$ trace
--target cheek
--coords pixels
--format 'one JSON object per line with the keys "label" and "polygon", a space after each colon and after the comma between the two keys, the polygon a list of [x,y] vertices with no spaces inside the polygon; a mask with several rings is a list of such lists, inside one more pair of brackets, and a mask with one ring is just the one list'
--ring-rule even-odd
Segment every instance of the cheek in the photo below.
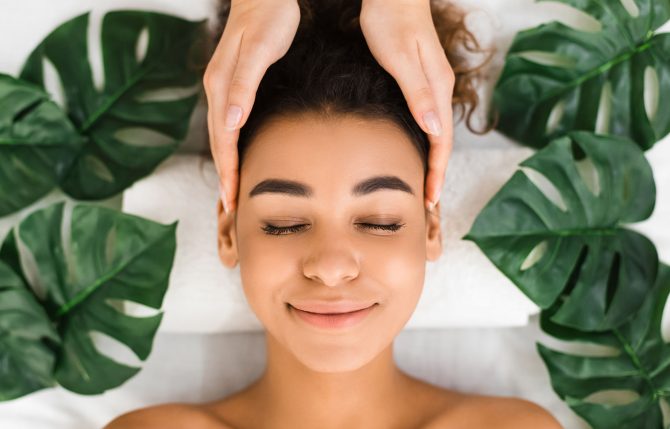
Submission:
{"label": "cheek", "polygon": [[368,246],[365,251],[365,270],[368,275],[374,275],[378,283],[385,286],[391,293],[409,296],[418,289],[420,293],[426,266],[426,252],[425,237],[419,229],[416,228],[388,241],[381,240]]}
{"label": "cheek", "polygon": [[382,285],[385,295],[384,316],[394,330],[398,330],[408,321],[415,309],[422,292],[425,276],[425,245],[415,240],[399,246],[387,246],[386,251],[370,255],[366,259],[366,275],[373,278],[376,284]]}
{"label": "cheek", "polygon": [[287,276],[295,276],[295,270],[287,260],[287,256],[286,252],[280,252],[272,246],[257,246],[248,241],[245,244],[245,249],[239,253],[239,258],[240,274],[245,293],[250,304],[255,305],[262,305],[264,300],[266,302],[275,297],[281,292],[279,285],[286,284],[286,280]]}

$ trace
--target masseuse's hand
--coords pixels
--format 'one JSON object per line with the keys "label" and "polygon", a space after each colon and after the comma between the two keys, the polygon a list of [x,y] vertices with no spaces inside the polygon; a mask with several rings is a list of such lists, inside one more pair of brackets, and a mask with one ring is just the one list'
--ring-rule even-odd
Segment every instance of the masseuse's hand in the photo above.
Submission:
{"label": "masseuse's hand", "polygon": [[286,54],[295,36],[300,19],[300,11],[297,0],[232,0],[228,19],[221,38],[209,63],[205,72],[203,81],[208,103],[208,126],[211,150],[220,181],[221,196],[226,213],[233,210],[236,203],[236,195],[239,182],[237,142],[239,135],[239,129],[246,121],[253,104],[259,84],[268,67]]}
{"label": "masseuse's hand", "polygon": [[439,40],[431,15],[430,0],[362,0],[360,19],[361,28],[371,53],[382,67],[397,80],[414,118],[427,134],[430,142],[429,159],[429,169],[425,183],[426,207],[431,208],[430,203],[438,201],[448,161],[451,153],[453,140],[452,98],[455,76]]}

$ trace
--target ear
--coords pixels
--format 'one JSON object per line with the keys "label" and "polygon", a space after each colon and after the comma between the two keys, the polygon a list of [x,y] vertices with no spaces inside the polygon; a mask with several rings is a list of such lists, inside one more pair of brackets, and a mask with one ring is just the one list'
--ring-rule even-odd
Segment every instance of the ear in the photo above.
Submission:
{"label": "ear", "polygon": [[427,260],[432,261],[438,260],[442,253],[442,238],[440,222],[440,204],[439,200],[435,207],[430,212],[426,209],[426,248]]}
{"label": "ear", "polygon": [[234,268],[237,263],[238,259],[237,242],[236,244],[237,236],[235,226],[235,211],[226,214],[223,209],[222,201],[219,197],[217,200],[217,243],[219,258],[224,265],[229,268]]}

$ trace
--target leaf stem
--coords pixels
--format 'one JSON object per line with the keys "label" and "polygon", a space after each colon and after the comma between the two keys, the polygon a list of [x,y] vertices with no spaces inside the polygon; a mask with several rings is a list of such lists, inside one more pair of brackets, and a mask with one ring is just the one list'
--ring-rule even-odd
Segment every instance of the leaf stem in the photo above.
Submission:
{"label": "leaf stem", "polygon": [[[148,245],[144,247],[141,251],[127,259],[127,261],[119,266],[114,270],[110,272],[106,275],[100,278],[92,284],[83,289],[67,302],[62,305],[56,312],[56,317],[59,318],[71,311],[76,306],[87,299],[92,294],[96,291],[109,280],[115,276],[132,262],[153,247],[158,242],[163,239],[165,234],[160,234]],[[165,232],[169,233],[174,230],[171,229]]]}
{"label": "leaf stem", "polygon": [[96,109],[96,110],[79,129],[79,133],[83,134],[87,132],[124,94],[149,72],[152,67],[146,67],[127,81],[127,83],[120,88],[109,97],[106,98],[104,103]]}
{"label": "leaf stem", "polygon": [[651,378],[648,372],[646,371],[638,357],[637,354],[630,344],[623,336],[618,329],[614,328],[612,331],[617,338],[621,344],[624,350],[638,370],[640,375],[647,383],[652,392],[652,400],[655,401],[659,399],[664,396],[663,392],[655,387]]}

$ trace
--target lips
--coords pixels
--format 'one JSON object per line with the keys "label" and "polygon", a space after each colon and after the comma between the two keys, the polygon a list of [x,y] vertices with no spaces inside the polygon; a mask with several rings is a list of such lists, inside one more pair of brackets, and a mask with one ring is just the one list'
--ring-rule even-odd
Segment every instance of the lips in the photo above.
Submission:
{"label": "lips", "polygon": [[[317,328],[331,330],[351,327],[360,323],[377,307],[376,302],[367,307],[361,308],[357,310],[347,312],[331,313],[323,313],[304,311],[289,304],[291,312],[295,314],[301,320]],[[327,310],[332,312],[332,307]],[[319,308],[323,311],[323,306]],[[352,308],[350,304],[348,308]]]}
{"label": "lips", "polygon": [[332,315],[356,312],[357,311],[368,308],[375,304],[375,302],[347,301],[325,302],[324,301],[320,302],[313,301],[311,302],[306,302],[288,303],[293,307],[304,312],[326,315]]}

